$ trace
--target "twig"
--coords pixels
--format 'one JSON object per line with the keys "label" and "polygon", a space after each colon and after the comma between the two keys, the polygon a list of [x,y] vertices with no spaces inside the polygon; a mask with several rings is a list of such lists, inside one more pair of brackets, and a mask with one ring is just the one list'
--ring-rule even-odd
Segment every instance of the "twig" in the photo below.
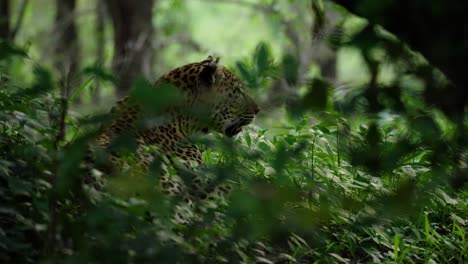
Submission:
{"label": "twig", "polygon": [[325,33],[324,31],[325,27],[325,18],[323,10],[321,9],[319,4],[317,0],[312,0],[311,2],[311,6],[313,14],[314,14],[315,18],[314,24],[312,28],[312,34],[313,38],[319,38],[323,37],[321,35]]}
{"label": "twig", "polygon": [[[61,21],[56,21],[54,26],[52,30],[42,31],[37,34],[43,35],[46,34],[52,35],[55,40],[56,40],[60,39],[65,32],[66,27],[71,23],[73,22],[73,20],[80,16],[87,15],[91,14],[95,9],[94,8],[90,8],[88,9],[76,10],[72,12],[68,15],[60,20]],[[53,52],[55,48],[55,45],[50,45],[41,53],[41,57],[40,60],[43,61],[50,57]]]}
{"label": "twig", "polygon": [[46,250],[48,256],[54,256],[55,240],[57,233],[57,178],[59,171],[59,167],[60,159],[58,154],[60,147],[61,142],[63,142],[65,138],[65,120],[68,108],[68,101],[66,97],[62,96],[60,99],[60,114],[58,122],[58,131],[54,141],[55,159],[55,172],[51,175],[50,179],[51,191],[51,196],[49,204],[49,217],[50,219],[48,231],[48,240]]}
{"label": "twig", "polygon": [[65,119],[68,108],[68,100],[66,97],[62,97],[60,98],[61,110],[59,122],[59,130],[56,136],[55,145],[54,143],[55,150],[58,150],[60,147],[60,143],[64,141],[65,137]]}
{"label": "twig", "polygon": [[193,39],[185,34],[177,34],[168,37],[163,40],[164,41],[155,42],[153,49],[159,50],[164,48],[172,44],[173,43],[181,43],[185,44],[189,47],[197,51],[205,51],[203,47]]}

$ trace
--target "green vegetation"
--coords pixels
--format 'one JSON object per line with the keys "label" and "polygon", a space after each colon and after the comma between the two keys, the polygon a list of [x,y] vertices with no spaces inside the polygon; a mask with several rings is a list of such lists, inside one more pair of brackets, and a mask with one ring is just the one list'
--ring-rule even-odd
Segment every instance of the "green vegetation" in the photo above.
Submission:
{"label": "green vegetation", "polygon": [[[468,46],[462,43],[452,49],[440,50],[441,42],[429,50],[425,33],[417,36],[400,33],[402,29],[384,14],[393,10],[389,1],[383,1],[381,8],[371,1],[350,1],[340,6],[340,1],[245,1],[159,0],[154,4],[152,18],[155,40],[151,82],[160,74],[177,66],[204,59],[210,50],[221,57],[221,62],[241,77],[262,109],[255,121],[233,139],[214,133],[192,139],[206,149],[203,155],[205,163],[196,173],[220,183],[230,182],[235,187],[226,202],[203,207],[195,202],[199,217],[186,225],[171,221],[179,198],[166,197],[158,188],[160,159],[145,176],[129,169],[107,179],[104,188],[97,190],[81,181],[87,176],[84,160],[88,144],[92,144],[98,128],[109,119],[107,112],[116,95],[122,92],[122,76],[132,76],[131,86],[141,104],[159,106],[175,96],[169,89],[156,94],[147,80],[112,69],[111,61],[118,52],[112,37],[115,31],[110,12],[105,12],[101,43],[95,28],[99,17],[99,4],[87,0],[77,1],[75,23],[81,38],[79,61],[69,60],[66,49],[47,49],[47,38],[37,33],[49,30],[58,23],[44,5],[55,1],[27,1],[22,25],[15,36],[3,34],[0,20],[0,161],[0,263],[380,263],[466,263],[468,258],[467,117],[466,77],[460,74],[458,56],[463,58]],[[429,1],[441,12],[434,15],[448,23],[463,18],[451,14],[443,1]],[[113,144],[131,154],[135,151],[130,139],[120,138]],[[21,1],[11,1],[12,22],[21,19]],[[405,24],[408,32],[422,30],[418,24]],[[70,63],[67,73],[62,72],[56,61]],[[446,29],[446,44],[451,42],[451,31]],[[129,155],[130,168],[138,162]],[[398,18],[405,22],[407,11]],[[143,67],[138,76],[145,76]]]}

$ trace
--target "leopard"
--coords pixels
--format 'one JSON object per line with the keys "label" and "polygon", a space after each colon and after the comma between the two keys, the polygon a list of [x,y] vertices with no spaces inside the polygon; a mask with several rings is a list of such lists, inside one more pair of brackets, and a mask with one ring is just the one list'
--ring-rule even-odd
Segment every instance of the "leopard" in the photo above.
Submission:
{"label": "leopard", "polygon": [[[130,95],[119,100],[110,111],[111,122],[102,128],[96,140],[96,145],[105,148],[110,146],[115,139],[124,134],[131,134],[136,143],[136,158],[139,166],[145,170],[149,169],[157,156],[163,156],[167,166],[179,165],[189,171],[195,171],[197,167],[203,164],[202,155],[203,150],[189,140],[195,135],[217,132],[228,138],[234,137],[241,132],[243,128],[251,123],[261,110],[256,102],[247,92],[246,85],[235,73],[220,63],[220,57],[214,58],[210,55],[204,60],[178,67],[162,75],[154,84],[154,89],[172,89],[179,94],[179,101],[163,107],[154,106],[159,109],[158,114],[148,110],[148,105],[143,106]],[[171,196],[185,195],[184,200],[189,201],[196,199],[207,199],[212,195],[229,192],[230,185],[211,186],[203,176],[192,173],[193,179],[186,185],[181,178],[165,172],[159,178],[159,184],[161,191]],[[112,163],[118,163],[118,155],[111,155]],[[152,151],[148,151],[148,146],[152,147]]]}

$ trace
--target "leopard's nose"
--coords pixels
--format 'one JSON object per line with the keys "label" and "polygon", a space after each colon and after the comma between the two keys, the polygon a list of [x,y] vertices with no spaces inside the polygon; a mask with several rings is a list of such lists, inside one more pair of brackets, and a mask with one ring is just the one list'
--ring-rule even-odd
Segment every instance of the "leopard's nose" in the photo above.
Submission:
{"label": "leopard's nose", "polygon": [[253,112],[254,115],[259,114],[257,113],[261,110],[260,109],[256,102],[249,96],[245,95],[246,100],[247,98],[246,104],[247,102],[247,109],[248,109]]}
{"label": "leopard's nose", "polygon": [[255,104],[254,108],[253,109],[255,115],[257,115],[260,110],[259,106]]}

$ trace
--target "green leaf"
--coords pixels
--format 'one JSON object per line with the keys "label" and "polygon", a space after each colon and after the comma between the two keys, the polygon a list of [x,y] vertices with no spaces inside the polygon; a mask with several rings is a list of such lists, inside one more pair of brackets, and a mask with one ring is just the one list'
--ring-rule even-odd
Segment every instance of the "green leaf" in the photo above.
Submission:
{"label": "green leaf", "polygon": [[283,76],[289,84],[293,85],[297,84],[299,68],[299,63],[298,59],[294,56],[290,54],[286,54],[283,58],[281,67]]}
{"label": "green leaf", "polygon": [[28,57],[28,56],[25,50],[16,46],[13,44],[9,42],[5,41],[0,41],[0,61],[15,56],[24,57]]}
{"label": "green leaf", "polygon": [[430,242],[431,241],[430,228],[429,220],[427,214],[425,214],[424,217],[424,229],[426,240],[426,242]]}
{"label": "green leaf", "polygon": [[147,81],[143,79],[137,79],[134,84],[134,90],[131,92],[130,97],[132,101],[143,108],[144,112],[152,114],[156,114],[160,113],[169,107],[180,103],[182,99],[182,95],[179,89],[169,84],[165,83],[160,83],[155,86],[151,84]]}
{"label": "green leaf", "polygon": [[250,133],[244,133],[244,137],[246,142],[249,148],[251,145],[251,138],[249,134]]}
{"label": "green leaf", "polygon": [[445,203],[453,205],[459,204],[457,203],[459,202],[455,199],[451,197],[446,193],[440,189],[437,189],[436,192],[438,194],[442,197],[445,202]]}
{"label": "green leaf", "polygon": [[308,91],[301,101],[303,108],[310,109],[316,111],[325,110],[327,104],[329,92],[331,89],[331,85],[327,82],[321,79],[315,78],[310,82]]}
{"label": "green leaf", "polygon": [[400,239],[398,233],[395,233],[394,240],[393,252],[394,254],[394,260],[397,261],[398,259],[399,249]]}
{"label": "green leaf", "polygon": [[330,253],[328,254],[335,258],[338,262],[343,263],[348,263],[351,261],[347,258],[344,258],[339,255],[335,253]]}
{"label": "green leaf", "polygon": [[265,129],[258,131],[258,136],[259,138],[265,134],[269,129]]}
{"label": "green leaf", "polygon": [[255,62],[257,70],[257,72],[259,76],[263,76],[269,71],[271,59],[271,52],[269,47],[266,43],[262,42],[257,45],[255,55]]}
{"label": "green leaf", "polygon": [[18,91],[15,96],[21,97],[24,96],[32,98],[36,98],[40,96],[38,95],[43,95],[54,88],[52,77],[49,71],[48,71],[44,68],[40,66],[36,66],[35,68],[34,66],[34,74],[35,78],[34,82],[30,88],[29,89],[21,90]]}
{"label": "green leaf", "polygon": [[289,145],[293,145],[296,141],[296,137],[291,135],[287,135],[289,136],[284,137],[284,139]]}
{"label": "green leaf", "polygon": [[92,75],[101,80],[108,81],[113,82],[111,83],[116,83],[116,78],[111,74],[113,73],[108,72],[104,69],[100,67],[96,66],[89,66],[91,67],[86,67],[83,71],[84,74],[87,74]]}
{"label": "green leaf", "polygon": [[244,62],[239,61],[239,62],[236,63],[237,68],[242,78],[242,79],[246,80],[246,81],[250,87],[256,87],[256,78],[253,73],[254,71]]}
{"label": "green leaf", "polygon": [[94,78],[95,77],[90,77],[83,83],[80,86],[73,94],[68,100],[69,103],[73,102],[74,98],[80,94],[91,82]]}
{"label": "green leaf", "polygon": [[270,152],[271,150],[270,146],[264,142],[260,142],[258,145],[259,148],[265,152]]}

